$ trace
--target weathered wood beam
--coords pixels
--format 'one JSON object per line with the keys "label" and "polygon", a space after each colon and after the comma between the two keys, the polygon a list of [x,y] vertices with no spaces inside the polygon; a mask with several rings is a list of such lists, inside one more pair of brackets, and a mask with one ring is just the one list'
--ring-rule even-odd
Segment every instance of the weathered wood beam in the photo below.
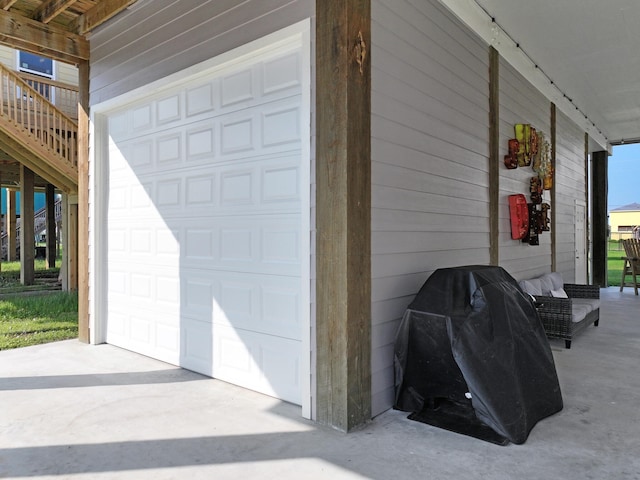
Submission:
{"label": "weathered wood beam", "polygon": [[22,164],[21,169],[21,192],[20,201],[21,223],[20,246],[20,256],[21,260],[20,277],[21,284],[26,285],[32,285],[35,280],[35,268],[34,264],[35,254],[34,221],[34,173],[28,168]]}
{"label": "weathered wood beam", "polygon": [[137,1],[138,0],[103,0],[94,7],[78,17],[76,19],[71,26],[71,30],[78,34],[83,35],[105,22]]}
{"label": "weathered wood beam", "polygon": [[344,431],[354,429],[370,420],[372,396],[371,383],[371,76],[371,0],[323,0],[316,2],[316,86],[316,160],[317,191],[316,195],[317,311],[316,320],[317,380],[316,421]]}
{"label": "weathered wood beam", "polygon": [[493,47],[489,47],[489,143],[489,204],[490,212],[489,217],[490,239],[490,261],[491,265],[499,265],[499,242],[500,238],[499,225],[500,193],[500,151],[499,142],[500,138],[499,125],[499,52]]}
{"label": "weathered wood beam", "polygon": [[41,3],[39,7],[33,12],[32,17],[35,20],[44,23],[49,23],[54,18],[67,9],[71,5],[77,2],[77,0],[48,0]]}
{"label": "weathered wood beam", "polygon": [[16,199],[16,189],[7,189],[7,203],[6,207],[7,217],[6,223],[7,241],[7,261],[17,261],[17,221],[16,212],[17,208]]}
{"label": "weathered wood beam", "polygon": [[[557,179],[554,179],[550,192],[551,218],[550,232],[551,242],[551,268],[553,272],[557,272],[557,209],[558,205],[556,199],[556,191]],[[556,106],[554,103],[550,103],[550,134],[551,164],[552,172],[557,172],[557,119]]]}
{"label": "weathered wood beam", "polygon": [[90,342],[89,290],[89,218],[90,214],[89,205],[89,62],[84,62],[79,65],[79,94],[78,117],[78,168],[77,243],[78,315],[78,325],[79,341],[86,343]]}
{"label": "weathered wood beam", "polygon": [[0,8],[1,8],[6,11],[10,9],[12,5],[16,3],[17,0],[0,0]]}
{"label": "weathered wood beam", "polygon": [[591,264],[590,246],[591,232],[592,228],[590,211],[591,213],[590,187],[589,182],[591,176],[589,170],[589,155],[590,149],[589,144],[590,144],[588,132],[584,132],[584,179],[585,197],[586,213],[585,226],[586,224],[585,233],[585,244],[587,247],[586,263],[587,267],[587,282],[588,284],[593,270]]}
{"label": "weathered wood beam", "polygon": [[592,183],[591,188],[592,192],[593,246],[592,244],[593,274],[593,284],[604,288],[608,286],[607,266],[608,234],[608,151],[592,152]]}
{"label": "weathered wood beam", "polygon": [[16,48],[70,63],[78,63],[83,60],[89,60],[89,43],[85,37],[56,27],[47,25],[32,19],[23,16],[0,10],[0,39],[3,43]]}
{"label": "weathered wood beam", "polygon": [[46,204],[46,219],[45,217],[46,224],[45,228],[46,236],[45,240],[46,246],[46,268],[55,268],[55,263],[57,254],[56,247],[56,230],[55,207],[55,187],[51,184],[47,184],[45,191]]}

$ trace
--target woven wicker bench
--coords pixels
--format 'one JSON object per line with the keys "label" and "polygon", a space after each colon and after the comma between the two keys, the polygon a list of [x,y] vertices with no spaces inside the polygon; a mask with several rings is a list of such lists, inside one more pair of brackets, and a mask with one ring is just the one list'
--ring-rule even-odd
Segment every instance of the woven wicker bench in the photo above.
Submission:
{"label": "woven wicker bench", "polygon": [[[562,282],[562,277],[557,272],[533,279],[521,281],[520,286],[527,293],[532,294],[539,305],[537,310],[548,338],[555,338],[564,339],[566,348],[570,349],[572,340],[575,336],[590,325],[598,326],[599,322],[600,290],[598,286],[593,285],[570,284]],[[542,284],[540,290],[536,289],[538,279]],[[568,298],[563,298],[555,295],[562,295],[561,291],[565,293]],[[548,288],[550,280],[552,287]]]}

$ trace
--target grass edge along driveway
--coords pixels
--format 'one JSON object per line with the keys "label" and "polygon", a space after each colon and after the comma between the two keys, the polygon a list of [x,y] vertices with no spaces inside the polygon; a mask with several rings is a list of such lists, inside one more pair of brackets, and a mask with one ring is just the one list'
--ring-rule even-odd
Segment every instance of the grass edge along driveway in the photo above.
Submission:
{"label": "grass edge along driveway", "polygon": [[36,295],[8,295],[0,298],[0,350],[10,349],[74,338],[78,336],[78,307],[77,292],[62,292],[58,292]]}

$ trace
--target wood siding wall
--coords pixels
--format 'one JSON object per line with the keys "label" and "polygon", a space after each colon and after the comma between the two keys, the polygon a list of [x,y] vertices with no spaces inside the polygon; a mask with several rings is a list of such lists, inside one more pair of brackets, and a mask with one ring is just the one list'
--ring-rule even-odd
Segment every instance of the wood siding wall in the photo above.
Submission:
{"label": "wood siding wall", "polygon": [[[539,235],[540,245],[532,246],[511,238],[508,199],[509,195],[523,193],[529,202],[529,179],[536,174],[530,167],[520,167],[511,171],[501,164],[500,169],[500,228],[499,249],[500,265],[517,279],[529,278],[551,271],[551,236],[548,231]],[[508,140],[515,137],[514,128],[515,123],[528,123],[546,135],[547,141],[551,142],[550,115],[550,102],[507,62],[501,58],[500,65],[500,151],[505,155],[508,150]],[[550,191],[544,191],[544,202],[550,203],[551,198]]]}
{"label": "wood siding wall", "polygon": [[585,186],[584,137],[584,132],[564,114],[557,112],[556,177],[556,202],[554,210],[556,226],[556,270],[561,273],[566,282],[573,282],[575,278],[575,264],[576,260],[575,247],[575,211],[576,201],[585,204],[586,200]]}
{"label": "wood siding wall", "polygon": [[407,306],[429,275],[438,268],[470,264],[489,264],[488,124],[489,120],[488,51],[485,44],[457,21],[436,1],[388,3],[374,0],[372,4],[372,340],[372,414],[377,414],[390,407],[393,401],[393,343],[396,329]]}
{"label": "wood siding wall", "polygon": [[91,35],[91,73],[90,98],[91,104],[99,103],[201,62],[314,15],[316,2],[309,0],[251,0],[243,2],[231,0],[155,0],[130,7]]}

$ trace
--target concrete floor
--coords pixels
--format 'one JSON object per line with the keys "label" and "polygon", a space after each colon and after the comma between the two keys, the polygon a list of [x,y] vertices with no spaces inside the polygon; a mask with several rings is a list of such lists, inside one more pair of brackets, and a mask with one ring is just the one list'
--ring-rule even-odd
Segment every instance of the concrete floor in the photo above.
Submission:
{"label": "concrete floor", "polygon": [[107,345],[87,346],[75,340],[0,352],[0,478],[147,479],[251,479],[255,478],[336,479],[366,478],[379,479],[640,479],[640,300],[628,288],[621,294],[614,288],[604,291],[600,326],[589,328],[565,351],[562,341],[551,341],[565,404],[561,412],[536,424],[525,444],[502,447],[407,420],[405,412],[387,411],[357,433],[343,434],[300,419],[300,408]]}

